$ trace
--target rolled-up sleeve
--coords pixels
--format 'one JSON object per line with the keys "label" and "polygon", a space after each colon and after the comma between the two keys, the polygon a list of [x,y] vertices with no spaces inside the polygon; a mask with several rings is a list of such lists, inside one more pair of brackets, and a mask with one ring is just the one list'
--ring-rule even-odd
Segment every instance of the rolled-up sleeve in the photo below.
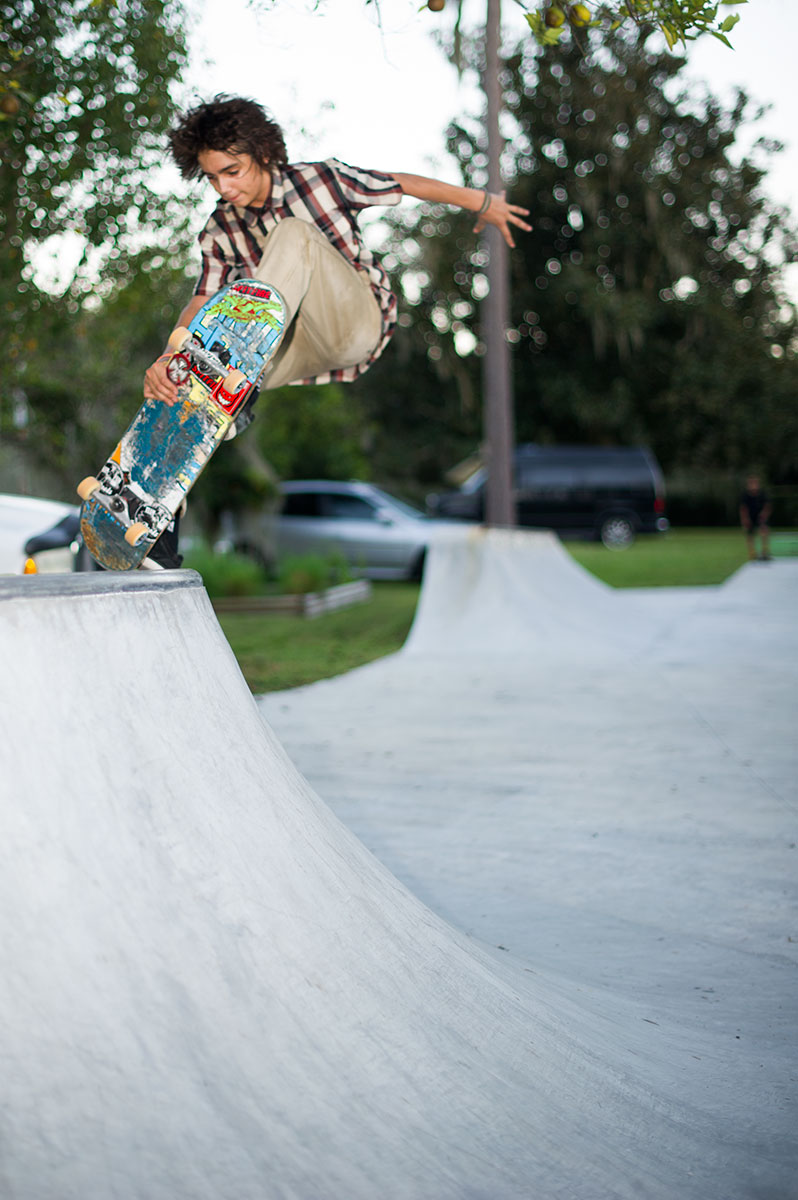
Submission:
{"label": "rolled-up sleeve", "polygon": [[336,159],[328,159],[325,165],[333,172],[348,205],[353,209],[360,209],[374,205],[394,206],[403,199],[403,192],[393,177],[383,172],[353,167]]}

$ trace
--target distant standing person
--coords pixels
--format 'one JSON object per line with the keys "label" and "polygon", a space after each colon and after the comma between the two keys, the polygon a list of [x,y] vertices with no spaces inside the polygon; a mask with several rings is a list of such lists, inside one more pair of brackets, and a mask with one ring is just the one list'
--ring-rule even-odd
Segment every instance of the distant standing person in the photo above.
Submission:
{"label": "distant standing person", "polygon": [[769,561],[771,557],[769,547],[769,527],[768,523],[772,510],[772,504],[767,493],[762,487],[759,477],[754,473],[747,477],[745,487],[740,499],[739,514],[742,527],[745,533],[749,559],[757,560],[756,538],[758,534],[761,544],[761,552],[759,556],[761,561]]}

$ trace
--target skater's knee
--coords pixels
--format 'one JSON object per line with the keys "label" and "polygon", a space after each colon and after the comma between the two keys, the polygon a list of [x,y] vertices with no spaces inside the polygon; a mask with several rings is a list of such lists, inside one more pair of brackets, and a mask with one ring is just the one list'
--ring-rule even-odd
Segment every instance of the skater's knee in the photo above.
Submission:
{"label": "skater's knee", "polygon": [[[300,278],[300,290],[296,300],[298,305],[310,280],[303,277],[311,272],[318,253],[317,239],[326,240],[318,230],[299,218],[290,217],[281,220],[269,234],[265,242],[263,253],[255,273],[256,277],[282,291],[292,278]],[[290,302],[291,297],[284,294],[284,298]]]}
{"label": "skater's knee", "polygon": [[319,235],[315,227],[299,218],[289,217],[280,221],[269,234],[266,243],[266,248],[279,246],[297,250]]}

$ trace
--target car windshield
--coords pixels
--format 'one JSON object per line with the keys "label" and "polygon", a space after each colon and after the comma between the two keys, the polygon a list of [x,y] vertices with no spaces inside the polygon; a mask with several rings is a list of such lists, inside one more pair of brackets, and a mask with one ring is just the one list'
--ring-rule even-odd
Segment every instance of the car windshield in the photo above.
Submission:
{"label": "car windshield", "polygon": [[486,480],[487,472],[484,467],[480,467],[462,484],[461,491],[465,494],[473,494],[480,490],[483,486]]}
{"label": "car windshield", "polygon": [[405,515],[420,520],[427,520],[425,514],[411,505],[375,487],[371,489],[374,496],[379,502],[387,507],[392,507],[397,509]]}

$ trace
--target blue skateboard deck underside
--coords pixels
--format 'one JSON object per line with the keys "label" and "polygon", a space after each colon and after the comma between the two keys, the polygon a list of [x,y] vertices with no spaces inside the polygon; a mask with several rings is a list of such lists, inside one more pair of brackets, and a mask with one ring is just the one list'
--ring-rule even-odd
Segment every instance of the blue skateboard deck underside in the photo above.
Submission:
{"label": "blue skateboard deck underside", "polygon": [[[275,290],[254,280],[239,280],[223,289],[202,308],[187,328],[195,340],[223,364],[223,371],[213,371],[191,360],[186,380],[178,386],[178,402],[173,406],[146,400],[98,476],[101,488],[82,504],[81,531],[91,555],[106,569],[129,570],[138,567],[173,517],[184,498],[227,433],[232,422],[279,346],[286,322],[283,301]],[[249,381],[232,397],[219,387],[228,371],[240,369]],[[132,547],[124,539],[125,531],[136,521],[148,526],[140,542]]]}

